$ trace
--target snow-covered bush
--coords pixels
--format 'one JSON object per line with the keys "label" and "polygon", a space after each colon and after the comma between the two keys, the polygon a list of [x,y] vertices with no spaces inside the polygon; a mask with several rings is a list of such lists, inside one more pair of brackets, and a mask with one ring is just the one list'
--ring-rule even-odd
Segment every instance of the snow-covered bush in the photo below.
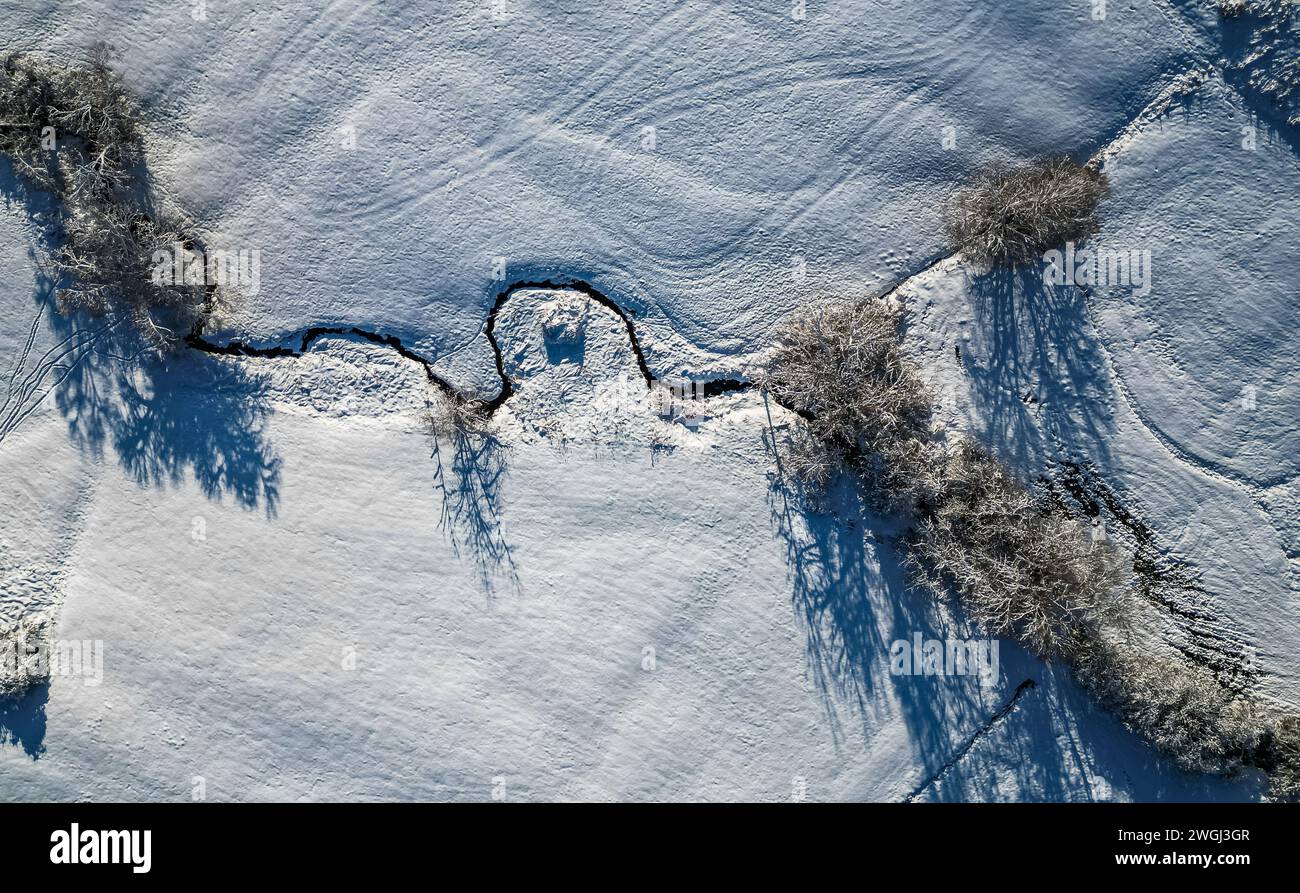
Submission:
{"label": "snow-covered bush", "polygon": [[901,513],[913,520],[910,561],[918,580],[938,593],[957,592],[968,611],[992,633],[1014,637],[1042,654],[1058,654],[1079,629],[1104,623],[1117,611],[1115,589],[1124,580],[1117,554],[1107,543],[1094,543],[1076,521],[1040,500],[998,463],[967,440],[949,457],[934,439],[930,422],[931,397],[915,366],[901,348],[902,310],[878,299],[821,305],[784,325],[761,382],[778,401],[805,418],[810,438],[792,437],[785,459],[793,478],[805,484],[825,484],[832,470],[826,451],[841,458],[860,480],[868,502],[879,509]]}
{"label": "snow-covered bush", "polygon": [[978,173],[970,184],[959,190],[943,205],[944,225],[951,247],[978,264],[1014,265],[1034,261],[1047,250],[1071,240],[1083,239],[1097,230],[1096,206],[1108,190],[1107,176],[1098,170],[1065,157],[1049,157],[1019,166],[994,165]]}
{"label": "snow-covered bush", "polygon": [[1265,798],[1274,802],[1300,803],[1300,714],[1285,714],[1279,716],[1275,714],[1271,717],[1252,762],[1267,774],[1270,783]]}
{"label": "snow-covered bush", "polygon": [[211,310],[217,298],[202,283],[154,276],[154,253],[192,249],[179,219],[157,208],[143,172],[144,154],[137,107],[130,93],[109,64],[109,49],[99,44],[81,65],[66,66],[22,54],[9,55],[0,66],[0,150],[34,186],[54,193],[61,201],[61,240],[51,259],[58,282],[56,296],[62,312],[119,313],[130,319],[145,338],[159,346],[174,345]]}
{"label": "snow-covered bush", "polygon": [[[868,490],[877,506],[911,508],[926,497],[918,491],[936,452],[930,447],[931,396],[914,365],[904,356],[900,344],[902,310],[878,299],[823,304],[793,318],[778,332],[778,342],[759,381],[778,402],[803,416],[815,440],[845,460],[868,481]],[[803,457],[792,455],[792,461],[805,467],[812,478],[823,477],[824,458],[804,444]]]}
{"label": "snow-covered bush", "polygon": [[188,251],[189,242],[177,221],[140,215],[129,203],[89,198],[65,202],[61,240],[52,254],[53,266],[64,275],[56,296],[60,312],[86,311],[96,315],[117,312],[128,318],[148,341],[160,346],[172,345],[194,328],[211,309],[203,284],[154,277],[156,252],[171,258],[179,246]]}
{"label": "snow-covered bush", "polygon": [[779,454],[784,464],[783,471],[796,483],[809,491],[821,491],[827,488],[837,468],[841,467],[843,461],[825,443],[816,437],[804,426],[800,425],[792,430],[781,445]]}
{"label": "snow-covered bush", "polygon": [[1269,799],[1281,802],[1300,802],[1300,716],[1290,715],[1280,719],[1270,731],[1258,762],[1267,772],[1270,780]]}
{"label": "snow-covered bush", "polygon": [[[124,181],[127,169],[143,156],[136,105],[128,90],[109,64],[109,49],[101,43],[90,50],[85,64],[68,68],[22,54],[9,55],[0,66],[0,149],[37,185],[63,195],[89,192],[103,194]],[[61,142],[75,139],[78,151],[59,152]]]}
{"label": "snow-covered bush", "polygon": [[424,416],[425,426],[429,433],[436,438],[446,440],[484,433],[490,418],[485,404],[479,401],[451,394],[440,389],[434,391]]}
{"label": "snow-covered bush", "polygon": [[1077,679],[1124,724],[1186,770],[1224,775],[1253,762],[1267,725],[1258,706],[1222,686],[1210,672],[1182,660],[1151,654],[1129,643],[1094,637],[1075,648],[1072,661]]}
{"label": "snow-covered bush", "polygon": [[940,595],[955,591],[968,613],[992,634],[1014,638],[1042,656],[1062,655],[1079,634],[1115,620],[1121,608],[1117,592],[1125,578],[1119,554],[1108,542],[1094,542],[1082,526],[1061,509],[1039,498],[1011,475],[1004,465],[965,440],[944,465],[942,498],[934,509],[919,520],[910,537],[909,563],[917,581]]}
{"label": "snow-covered bush", "polygon": [[50,632],[52,625],[47,614],[40,613],[26,616],[14,621],[0,620],[0,701],[19,697],[30,687],[47,680],[49,673],[48,653]]}

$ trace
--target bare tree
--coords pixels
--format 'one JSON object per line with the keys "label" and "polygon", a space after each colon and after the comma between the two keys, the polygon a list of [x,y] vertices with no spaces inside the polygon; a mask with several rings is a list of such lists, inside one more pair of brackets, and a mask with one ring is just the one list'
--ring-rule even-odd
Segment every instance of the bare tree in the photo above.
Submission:
{"label": "bare tree", "polygon": [[1288,715],[1281,718],[1270,731],[1258,762],[1268,773],[1270,780],[1269,799],[1281,802],[1300,802],[1300,715]]}
{"label": "bare tree", "polygon": [[490,417],[485,403],[439,389],[434,389],[424,416],[426,430],[435,438],[446,440],[454,440],[470,435],[483,435],[486,431]]}
{"label": "bare tree", "polygon": [[954,593],[966,611],[990,633],[1015,639],[1042,656],[1067,660],[1083,685],[1128,726],[1186,769],[1224,774],[1251,763],[1270,771],[1275,799],[1300,796],[1300,720],[1288,719],[1272,728],[1258,704],[1223,687],[1212,674],[1181,660],[1140,651],[1127,640],[1127,573],[1123,554],[1108,541],[1095,541],[1080,521],[1015,478],[1008,468],[965,438],[949,453],[932,437],[929,394],[901,346],[901,310],[876,299],[826,304],[800,314],[784,326],[761,382],[780,403],[799,413],[807,424],[791,438],[784,455],[792,476],[802,484],[825,487],[838,462],[855,473],[870,503],[906,512],[911,520],[907,561],[916,582],[943,596]]}
{"label": "bare tree", "polygon": [[51,259],[58,276],[57,301],[62,312],[122,313],[148,341],[163,347],[174,345],[220,303],[222,293],[200,281],[157,275],[156,254],[188,250],[191,244],[177,215],[157,208],[142,172],[144,155],[138,108],[129,90],[110,65],[110,49],[101,43],[92,48],[83,64],[69,67],[28,55],[12,54],[0,66],[0,151],[12,160],[17,171],[36,186],[54,193],[61,201],[61,240]]}
{"label": "bare tree", "polygon": [[137,124],[139,111],[129,91],[110,64],[111,49],[103,43],[92,46],[83,65],[63,66],[26,54],[11,54],[0,64],[0,149],[19,165],[20,170],[39,185],[66,198],[90,194],[105,197],[128,180],[127,169],[143,158],[141,135]]}

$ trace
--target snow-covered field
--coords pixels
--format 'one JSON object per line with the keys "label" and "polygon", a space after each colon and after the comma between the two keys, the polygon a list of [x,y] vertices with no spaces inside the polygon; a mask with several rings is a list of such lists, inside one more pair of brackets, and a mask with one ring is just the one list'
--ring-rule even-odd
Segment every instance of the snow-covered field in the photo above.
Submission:
{"label": "snow-covered field", "polygon": [[[457,386],[490,397],[500,385],[484,325],[496,295],[513,283],[547,277],[588,281],[628,311],[652,375],[742,378],[752,373],[781,317],[816,296],[898,288],[911,310],[907,338],[952,425],[977,435],[1026,476],[1079,473],[1115,503],[1102,516],[1118,537],[1149,531],[1152,552],[1195,573],[1161,590],[1174,607],[1156,633],[1189,655],[1249,658],[1257,695],[1300,708],[1299,393],[1293,359],[1299,177],[1296,136],[1219,70],[1218,24],[1191,2],[1113,1],[1100,21],[1091,2],[526,3],[220,2],[197,3],[0,1],[0,49],[70,53],[107,38],[148,108],[150,167],[157,189],[191,211],[210,247],[261,251],[261,284],[209,339],[294,347],[312,326],[353,326],[398,338]],[[751,389],[709,398],[698,428],[663,420],[642,402],[641,372],[622,320],[578,292],[516,291],[498,316],[495,334],[515,393],[493,420],[493,440],[433,445],[421,422],[431,391],[420,364],[356,336],[319,337],[297,358],[222,357],[186,349],[162,362],[129,353],[109,320],[76,323],[53,316],[39,264],[49,203],[23,192],[0,161],[0,373],[0,618],[51,611],[61,640],[103,642],[102,680],[67,675],[0,709],[0,799],[237,799],[1053,800],[1255,799],[1260,779],[1214,780],[1180,773],[1088,700],[1065,674],[1003,641],[997,682],[890,674],[891,642],[972,635],[948,609],[905,587],[890,521],[865,513],[846,489],[815,513],[792,495],[771,447],[798,420]],[[1112,182],[1099,243],[1152,251],[1151,288],[1047,289],[1038,278],[981,274],[946,256],[937,204],[982,162],[1047,152],[1103,157]],[[586,341],[558,349],[540,331],[554,300],[586,307]]]}

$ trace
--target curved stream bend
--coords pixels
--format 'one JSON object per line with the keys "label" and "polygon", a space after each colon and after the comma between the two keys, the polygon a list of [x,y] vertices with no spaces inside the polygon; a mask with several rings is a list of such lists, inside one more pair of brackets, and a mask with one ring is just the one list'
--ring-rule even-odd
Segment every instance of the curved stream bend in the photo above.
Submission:
{"label": "curved stream bend", "polygon": [[[313,327],[303,331],[297,348],[283,346],[255,347],[237,339],[222,345],[206,339],[198,329],[186,336],[184,342],[193,349],[216,355],[274,358],[302,356],[317,338],[334,335],[352,335],[393,349],[400,355],[421,365],[429,381],[454,399],[462,401],[470,399],[433,370],[432,362],[409,348],[398,337],[355,327]],[[514,393],[514,387],[505,370],[502,352],[495,333],[499,312],[514,294],[524,290],[577,291],[615,313],[624,324],[632,351],[648,388],[658,379],[651,373],[636,334],[631,315],[612,299],[584,280],[558,281],[543,279],[514,282],[498,294],[488,315],[485,334],[493,352],[496,371],[501,384],[497,395],[483,405],[488,416],[503,405]],[[751,382],[732,379],[717,379],[704,382],[704,395],[709,397],[750,388]]]}

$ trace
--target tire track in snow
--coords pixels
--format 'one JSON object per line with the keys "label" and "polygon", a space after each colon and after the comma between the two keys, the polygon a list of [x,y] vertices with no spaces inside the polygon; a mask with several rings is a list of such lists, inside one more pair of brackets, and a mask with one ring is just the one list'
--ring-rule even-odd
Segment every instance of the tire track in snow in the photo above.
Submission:
{"label": "tire track in snow", "polygon": [[[258,347],[236,339],[222,344],[203,338],[201,324],[183,340],[189,347],[210,354],[269,358],[298,357],[307,351],[315,340],[327,336],[352,336],[392,348],[404,357],[422,366],[429,381],[453,399],[470,399],[433,370],[433,361],[411,350],[396,336],[356,326],[311,327],[297,337],[298,347],[280,346]],[[486,402],[485,407],[490,415],[513,395],[513,386],[505,372],[503,357],[495,336],[495,328],[499,312],[512,295],[521,290],[567,290],[582,293],[617,315],[623,322],[640,371],[648,386],[655,382],[638,339],[630,312],[585,280],[575,278],[549,279],[514,282],[498,294],[490,311],[483,331],[493,352],[497,374],[501,384],[498,394]],[[1203,82],[1205,76],[1198,70],[1181,73],[1157,91],[1155,97],[1117,134],[1103,144],[1090,158],[1089,163],[1096,165],[1117,147],[1133,129],[1158,118],[1168,110],[1172,102]],[[880,297],[889,297],[947,260],[959,256],[958,251],[933,255],[923,261],[921,268],[900,278],[880,293]],[[706,395],[710,396],[751,387],[749,382],[724,379],[706,383]],[[757,67],[757,71],[782,70],[789,62]],[[657,29],[673,17],[666,13],[651,26]],[[689,92],[699,84],[680,88]],[[606,70],[604,65],[593,74]]]}
{"label": "tire track in snow", "polygon": [[1159,427],[1140,406],[1118,364],[1113,352],[1102,335],[1094,310],[1091,291],[1083,288],[1085,309],[1089,323],[1097,334],[1097,343],[1110,369],[1111,375],[1126,406],[1145,430],[1178,462],[1195,471],[1221,482],[1245,491],[1259,506],[1263,491],[1290,484],[1300,478],[1300,472],[1292,472],[1266,481],[1257,481],[1211,460],[1202,459],[1189,452]]}
{"label": "tire track in snow", "polygon": [[[663,15],[647,29],[647,41],[621,50],[587,73],[576,85],[527,118],[516,122],[521,127],[498,133],[488,141],[438,162],[442,174],[426,183],[404,181],[355,209],[345,208],[323,223],[331,227],[353,227],[391,221],[428,205],[454,183],[461,188],[485,176],[556,132],[578,141],[587,137],[601,142],[648,117],[664,122],[680,115],[698,114],[698,103],[732,103],[770,91],[812,87],[871,77],[881,84],[907,81],[907,72],[921,61],[939,66],[940,76],[947,77],[955,62],[930,40],[920,44],[894,44],[847,52],[826,52],[711,73],[685,84],[657,89],[629,89],[624,92],[636,95],[637,105],[624,109],[609,101],[628,78],[660,59],[658,53],[708,26],[709,16],[690,15],[684,24],[674,21],[692,12],[687,4]],[[994,6],[981,6],[960,24],[974,46],[1000,22],[1002,14]],[[773,220],[787,220],[791,207],[807,202],[798,191],[750,222],[740,239],[750,240]],[[647,256],[667,269],[685,264],[685,258]],[[956,81],[965,81],[979,66],[968,60]],[[819,199],[842,184],[848,173],[820,192]],[[667,104],[678,110],[667,117],[656,110]],[[730,244],[713,250],[714,258],[735,245]],[[870,163],[865,158],[853,165],[854,172]],[[618,226],[615,231],[627,239],[628,231]],[[867,135],[859,133],[853,144],[862,143]],[[868,130],[885,126],[877,119]],[[632,239],[630,249],[639,250]]]}
{"label": "tire track in snow", "polygon": [[[46,350],[31,369],[26,368],[31,355],[36,331],[43,313],[38,313],[28,340],[19,357],[11,374],[4,402],[0,406],[0,443],[40,406],[42,402],[68,378],[105,337],[120,324],[120,320],[90,331],[76,330]],[[51,373],[60,373],[57,379],[44,389],[40,390]],[[18,381],[18,375],[23,373],[22,381]]]}

